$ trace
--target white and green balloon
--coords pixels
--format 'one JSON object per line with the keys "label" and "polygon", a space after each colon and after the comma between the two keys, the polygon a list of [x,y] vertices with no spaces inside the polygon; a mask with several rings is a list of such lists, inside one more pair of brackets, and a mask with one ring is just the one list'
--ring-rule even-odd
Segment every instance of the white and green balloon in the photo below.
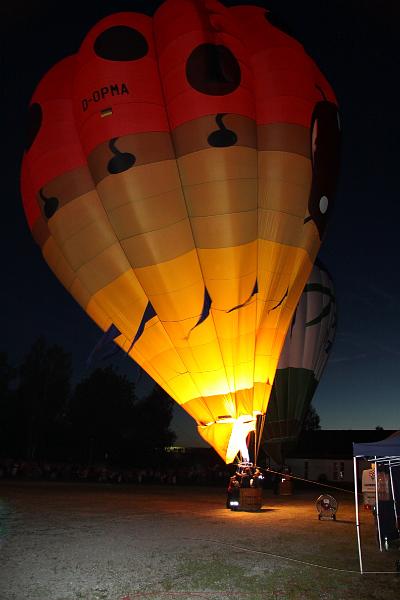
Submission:
{"label": "white and green balloon", "polygon": [[269,402],[263,434],[264,449],[276,462],[284,463],[286,454],[295,444],[301,431],[306,414],[327,362],[334,338],[336,327],[336,302],[332,279],[328,272],[320,262],[316,262],[300,299],[287,334],[285,342],[280,358]]}

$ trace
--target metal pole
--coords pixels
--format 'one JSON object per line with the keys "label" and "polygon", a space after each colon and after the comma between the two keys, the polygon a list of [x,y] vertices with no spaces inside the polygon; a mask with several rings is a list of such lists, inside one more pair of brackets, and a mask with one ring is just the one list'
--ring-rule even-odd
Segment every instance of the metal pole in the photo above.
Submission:
{"label": "metal pole", "polygon": [[379,548],[382,553],[383,550],[382,546],[381,533],[380,527],[379,510],[378,489],[378,467],[377,458],[375,455],[375,489],[376,503],[375,510],[376,520],[378,532]]}
{"label": "metal pole", "polygon": [[355,495],[355,502],[356,524],[357,539],[358,545],[358,549],[360,569],[360,573],[363,574],[363,568],[361,548],[360,529],[359,517],[358,502],[358,487],[357,476],[356,457],[354,457],[353,460],[354,473]]}
{"label": "metal pole", "polygon": [[396,528],[399,532],[399,525],[397,509],[397,504],[394,489],[393,479],[392,474],[392,469],[391,462],[389,459],[389,468],[391,487],[393,501],[394,511],[396,523]]}

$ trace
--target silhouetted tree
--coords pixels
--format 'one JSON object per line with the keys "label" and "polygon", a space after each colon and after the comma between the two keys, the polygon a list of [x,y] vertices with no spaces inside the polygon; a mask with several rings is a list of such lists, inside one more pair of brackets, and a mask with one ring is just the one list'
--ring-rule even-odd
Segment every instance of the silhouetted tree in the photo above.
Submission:
{"label": "silhouetted tree", "polygon": [[161,387],[156,384],[152,392],[144,399],[138,403],[137,412],[137,421],[138,427],[136,437],[136,444],[140,450],[148,453],[157,449],[161,449],[171,444],[175,441],[176,437],[175,433],[169,429],[173,414],[174,401]]}
{"label": "silhouetted tree", "polygon": [[306,414],[303,424],[302,430],[305,431],[320,430],[320,418],[316,410],[313,405],[310,405]]}
{"label": "silhouetted tree", "polygon": [[76,386],[69,408],[69,416],[79,452],[79,458],[90,463],[94,460],[110,459],[112,461],[121,461],[131,433],[132,424],[135,420],[135,400],[134,385],[124,376],[119,374],[111,367],[97,369]]}
{"label": "silhouetted tree", "polygon": [[34,344],[22,363],[19,372],[19,385],[17,391],[17,403],[19,411],[19,422],[15,424],[16,434],[20,439],[21,444],[25,445],[25,456],[30,459],[39,458],[49,458],[52,453],[52,445],[57,441],[57,430],[66,407],[70,390],[71,366],[71,357],[59,345],[48,345],[45,339],[41,337]]}
{"label": "silhouetted tree", "polygon": [[10,385],[12,380],[15,379],[16,371],[9,363],[7,354],[4,352],[0,352],[0,402],[7,398],[10,392]]}
{"label": "silhouetted tree", "polygon": [[8,356],[5,352],[1,352],[0,355],[0,454],[5,455],[12,454],[13,434],[13,425],[16,421],[17,413],[17,409],[15,401],[15,390],[11,390],[11,384],[16,376],[16,369],[11,366],[8,360]]}
{"label": "silhouetted tree", "polygon": [[95,369],[92,374],[77,385],[70,404],[69,415],[71,426],[71,443],[78,451],[76,457],[85,462],[106,461],[113,463],[139,465],[152,460],[156,451],[175,441],[175,435],[169,428],[172,417],[173,401],[164,390],[158,386],[145,398],[140,401],[136,399],[134,385],[124,376],[117,373],[112,367]]}

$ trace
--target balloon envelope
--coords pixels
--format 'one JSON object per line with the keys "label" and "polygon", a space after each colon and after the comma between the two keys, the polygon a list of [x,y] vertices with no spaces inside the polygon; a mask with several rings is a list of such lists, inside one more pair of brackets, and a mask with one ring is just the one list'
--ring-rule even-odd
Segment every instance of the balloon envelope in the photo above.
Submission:
{"label": "balloon envelope", "polygon": [[119,13],[103,19],[88,33],[78,53],[59,62],[41,81],[32,99],[30,132],[22,169],[22,195],[29,225],[51,269],[93,320],[164,388],[196,420],[199,432],[228,463],[233,460],[259,415],[266,412],[271,387],[286,331],[317,253],[332,203],[338,161],[339,129],[334,92],[300,45],[268,22],[265,9],[247,6],[227,8],[215,0],[167,0],[151,17],[137,13]]}
{"label": "balloon envelope", "polygon": [[302,294],[288,331],[278,365],[269,403],[263,435],[266,451],[277,463],[284,463],[286,453],[294,446],[299,435],[306,415],[328,359],[336,331],[337,316],[335,294],[332,280],[326,269],[318,262],[314,267]]}

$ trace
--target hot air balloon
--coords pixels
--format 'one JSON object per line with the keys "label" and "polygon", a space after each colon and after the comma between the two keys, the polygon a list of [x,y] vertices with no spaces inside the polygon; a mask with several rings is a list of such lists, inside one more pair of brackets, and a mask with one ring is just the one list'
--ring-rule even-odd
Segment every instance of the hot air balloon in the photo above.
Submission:
{"label": "hot air balloon", "polygon": [[115,13],[96,24],[85,38],[78,52],[55,65],[38,85],[31,102],[29,138],[22,166],[22,195],[28,223],[50,268],[91,318],[195,419],[200,434],[228,462],[232,462],[239,451],[246,457],[246,436],[256,428],[257,417],[266,413],[272,382],[289,323],[318,251],[332,204],[338,163],[339,123],[335,97],[328,83],[299,43],[270,24],[266,10],[252,6],[225,7],[215,0],[165,0],[152,17],[134,12]]}
{"label": "hot air balloon", "polygon": [[328,359],[336,331],[337,315],[335,294],[332,280],[327,270],[320,262],[316,262],[302,294],[288,331],[278,365],[271,393],[263,434],[263,442],[267,453],[279,464],[284,464],[287,452],[294,447],[302,428],[304,420]]}

